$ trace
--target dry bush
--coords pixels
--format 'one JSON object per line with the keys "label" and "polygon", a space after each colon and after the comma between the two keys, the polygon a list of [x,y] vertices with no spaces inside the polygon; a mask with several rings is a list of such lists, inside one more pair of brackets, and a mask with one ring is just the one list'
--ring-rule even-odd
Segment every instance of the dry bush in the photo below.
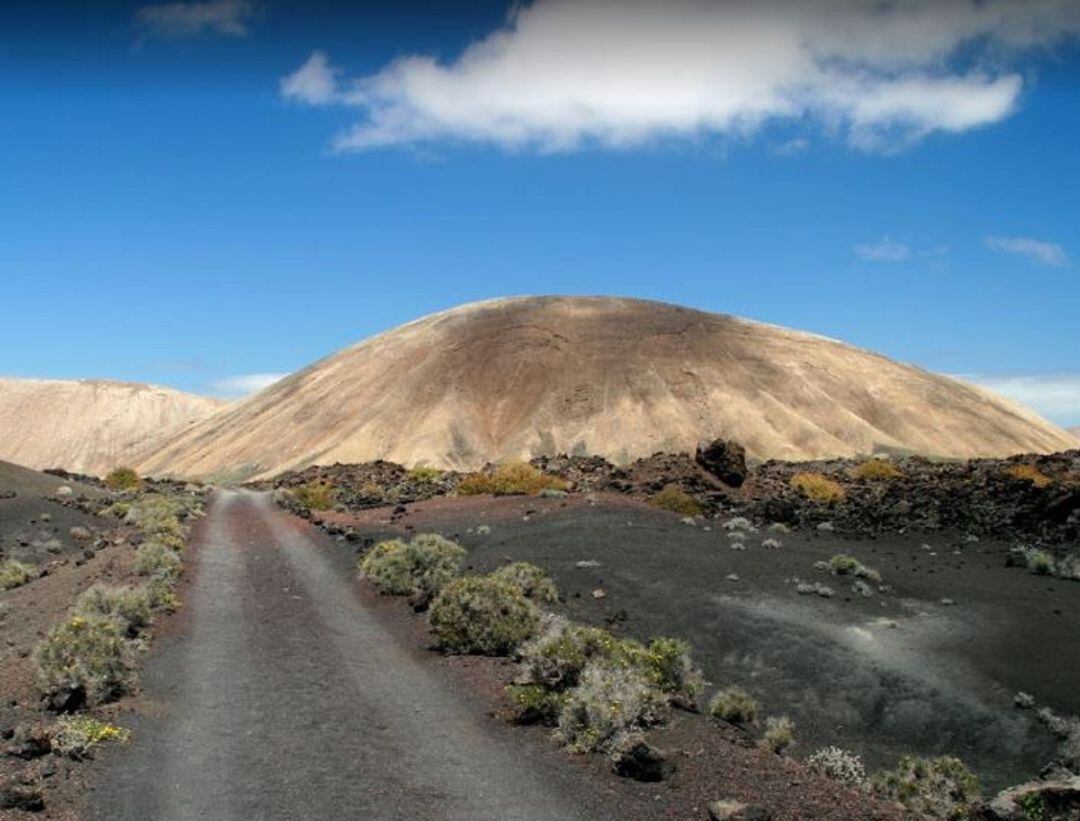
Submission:
{"label": "dry bush", "polygon": [[496,656],[509,654],[536,632],[540,617],[536,606],[526,598],[517,587],[490,575],[455,578],[446,584],[430,606],[429,621],[437,646],[447,652]]}
{"label": "dry bush", "polygon": [[89,716],[67,716],[60,718],[51,734],[52,749],[54,753],[66,756],[76,760],[82,760],[92,757],[93,748],[105,742],[126,743],[130,737],[130,731],[115,725],[103,722]]}
{"label": "dry bush", "polygon": [[967,819],[980,800],[979,783],[975,775],[957,758],[945,756],[932,759],[923,759],[905,755],[895,770],[878,773],[872,781],[872,790],[883,798],[900,802],[915,817],[929,819]]}
{"label": "dry bush", "polygon": [[526,562],[515,562],[495,570],[492,575],[504,582],[512,584],[518,588],[526,598],[545,603],[554,603],[558,601],[558,591],[553,581],[541,568]]}
{"label": "dry bush", "polygon": [[750,724],[755,721],[758,709],[758,702],[742,689],[736,686],[730,686],[716,693],[709,704],[709,713],[714,717],[723,721],[743,726]]}
{"label": "dry bush", "polygon": [[83,702],[93,704],[110,701],[134,689],[136,681],[136,649],[115,619],[102,617],[87,617],[76,615],[53,628],[38,647],[35,656],[40,687],[45,696],[56,704],[77,705]]}
{"label": "dry bush", "polygon": [[758,745],[777,754],[782,755],[795,744],[794,734],[795,726],[791,719],[786,716],[771,716],[765,719],[766,730]]}
{"label": "dry bush", "polygon": [[899,478],[904,475],[902,471],[889,461],[878,458],[871,458],[852,468],[849,472],[852,478],[873,481],[889,480]]}
{"label": "dry bush", "polygon": [[140,477],[134,469],[124,466],[120,466],[115,468],[106,475],[104,479],[105,484],[110,490],[123,491],[136,490],[140,487],[141,483]]}
{"label": "dry bush", "polygon": [[852,786],[858,786],[864,784],[866,780],[865,767],[860,757],[856,754],[835,746],[820,748],[807,759],[807,763],[813,768],[824,775]]}
{"label": "dry bush", "polygon": [[1034,487],[1042,489],[1051,485],[1055,482],[1051,477],[1045,474],[1033,465],[1025,464],[1017,464],[1011,466],[1005,470],[1006,475],[1017,480],[1030,482]]}
{"label": "dry bush", "polygon": [[425,466],[417,466],[408,471],[407,478],[410,480],[422,483],[433,483],[439,481],[443,475],[443,471],[433,467]]}
{"label": "dry bush", "polygon": [[801,472],[792,476],[790,480],[790,486],[812,501],[825,504],[830,504],[839,502],[846,498],[846,491],[839,483],[819,473]]}
{"label": "dry bush", "polygon": [[462,478],[457,488],[458,495],[537,495],[546,490],[566,491],[569,487],[569,483],[557,477],[546,474],[529,464],[521,462],[512,462],[499,465],[489,472],[484,471],[469,474]]}
{"label": "dry bush", "polygon": [[179,553],[172,547],[157,538],[153,538],[139,546],[136,551],[134,567],[135,571],[138,575],[168,580],[178,578],[182,571],[182,560]]}
{"label": "dry bush", "polygon": [[420,534],[407,543],[397,539],[379,543],[360,560],[359,569],[362,577],[370,579],[381,592],[393,595],[409,595],[418,591],[429,596],[437,594],[443,586],[459,573],[460,561],[466,553],[465,549],[437,534]]}
{"label": "dry bush", "polygon": [[653,685],[642,669],[623,665],[609,659],[601,659],[589,663],[582,673],[580,684],[569,693],[559,715],[558,723],[560,739],[575,752],[588,752],[596,750],[610,751],[625,734],[657,723],[662,719],[666,706],[666,699],[663,693]]}
{"label": "dry bush", "polygon": [[15,588],[27,583],[36,575],[36,569],[30,565],[13,559],[9,559],[0,562],[0,590],[7,590]]}
{"label": "dry bush", "polygon": [[324,481],[312,481],[291,489],[292,496],[298,504],[310,511],[324,511],[332,509],[337,501],[337,490],[331,483]]}
{"label": "dry bush", "polygon": [[668,485],[650,499],[650,504],[668,511],[686,516],[699,516],[702,512],[700,505],[688,494],[675,485]]}
{"label": "dry bush", "polygon": [[83,593],[78,600],[76,606],[77,613],[87,618],[100,617],[115,619],[127,637],[134,637],[150,625],[152,616],[151,596],[145,588],[115,587],[111,588],[100,585],[94,585]]}

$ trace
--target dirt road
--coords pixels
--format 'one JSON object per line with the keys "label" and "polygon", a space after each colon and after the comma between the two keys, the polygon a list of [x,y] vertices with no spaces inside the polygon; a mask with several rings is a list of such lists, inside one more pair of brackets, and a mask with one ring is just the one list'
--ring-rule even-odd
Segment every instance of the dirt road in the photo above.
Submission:
{"label": "dirt road", "polygon": [[148,661],[144,676],[146,696],[165,705],[163,717],[136,719],[134,742],[107,757],[90,804],[90,817],[100,819],[379,819],[577,819],[603,816],[598,797],[586,795],[571,768],[556,767],[544,754],[517,745],[460,693],[393,639],[356,596],[348,551],[334,549],[260,495],[223,490],[213,499],[204,528],[196,578],[186,604],[191,621],[177,636],[166,638]]}

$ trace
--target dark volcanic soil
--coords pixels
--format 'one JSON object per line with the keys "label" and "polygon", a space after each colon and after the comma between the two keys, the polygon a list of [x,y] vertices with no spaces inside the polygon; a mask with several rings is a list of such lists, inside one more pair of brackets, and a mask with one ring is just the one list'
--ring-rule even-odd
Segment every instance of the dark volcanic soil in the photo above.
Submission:
{"label": "dark volcanic soil", "polygon": [[[970,541],[958,533],[854,540],[811,529],[782,535],[760,531],[745,535],[745,550],[735,550],[721,520],[684,524],[679,518],[617,496],[574,496],[564,499],[503,498],[439,499],[408,506],[407,512],[369,511],[353,519],[330,513],[327,519],[354,524],[362,540],[433,530],[460,540],[469,550],[468,564],[485,571],[511,559],[533,561],[552,573],[572,617],[638,636],[673,635],[687,639],[714,684],[738,683],[758,696],[766,713],[790,715],[798,724],[799,754],[830,743],[855,750],[873,767],[889,765],[902,753],[959,755],[977,771],[989,789],[1028,779],[1052,757],[1056,742],[1025,712],[1013,707],[1013,694],[1022,689],[1062,714],[1080,714],[1080,641],[1080,583],[1033,575],[1004,565],[1010,542]],[[881,572],[886,589],[865,597],[853,591],[851,581],[813,567],[837,553],[850,553]],[[825,584],[836,591],[831,599],[796,593],[796,579]],[[768,536],[783,542],[779,550],[761,547]]]}

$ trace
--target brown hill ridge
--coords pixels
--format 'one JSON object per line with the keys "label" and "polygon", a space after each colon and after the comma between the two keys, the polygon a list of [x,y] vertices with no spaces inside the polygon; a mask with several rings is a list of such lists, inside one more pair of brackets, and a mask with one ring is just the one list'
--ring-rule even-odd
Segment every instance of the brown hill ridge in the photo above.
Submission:
{"label": "brown hill ridge", "polygon": [[342,350],[182,433],[138,466],[146,472],[199,476],[254,476],[308,465],[387,459],[401,463],[470,469],[484,463],[558,452],[599,454],[619,463],[660,450],[689,450],[701,439],[726,438],[741,442],[757,458],[801,459],[852,455],[886,447],[954,457],[1057,451],[1075,444],[1068,434],[1026,409],[979,389],[819,336],[666,304],[619,298],[526,297],[476,303],[422,318]]}
{"label": "brown hill ridge", "polygon": [[220,400],[149,385],[105,380],[56,380],[0,378],[0,458],[34,469],[62,468],[72,472],[101,475],[118,464],[133,460],[138,451],[154,447],[192,423],[202,420],[227,404]]}

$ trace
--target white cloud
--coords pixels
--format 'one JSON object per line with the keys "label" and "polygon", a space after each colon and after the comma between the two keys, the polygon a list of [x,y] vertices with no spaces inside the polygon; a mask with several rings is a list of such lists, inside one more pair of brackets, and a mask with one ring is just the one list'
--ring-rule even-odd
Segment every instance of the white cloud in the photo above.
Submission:
{"label": "white cloud", "polygon": [[330,66],[326,54],[316,50],[298,70],[280,81],[280,92],[285,98],[308,104],[317,105],[333,102],[337,93],[337,78],[341,71]]}
{"label": "white cloud", "polygon": [[1080,424],[1080,373],[1043,375],[997,376],[965,375],[958,378],[981,386],[1013,399],[1062,424]]}
{"label": "white cloud", "polygon": [[217,393],[233,396],[241,396],[258,392],[285,378],[289,374],[279,373],[258,373],[222,378],[211,383],[211,388]]}
{"label": "white cloud", "polygon": [[222,36],[241,37],[248,33],[247,21],[256,13],[256,7],[252,0],[207,0],[203,2],[177,2],[144,6],[138,9],[135,14],[136,24],[145,35],[174,38],[192,37],[208,33]]}
{"label": "white cloud", "polygon": [[1038,264],[1055,267],[1062,267],[1068,264],[1068,259],[1063,247],[1059,244],[1040,241],[1032,238],[1022,237],[1003,237],[987,236],[984,243],[988,249],[1027,257]]}
{"label": "white cloud", "polygon": [[853,247],[853,252],[862,259],[874,262],[896,262],[906,260],[910,257],[911,253],[909,246],[894,241],[885,236],[880,242],[869,244],[861,244]]}
{"label": "white cloud", "polygon": [[1050,46],[1080,32],[1080,4],[1068,0],[898,0],[892,3],[863,0],[637,0],[539,0],[513,7],[504,26],[472,44],[448,63],[423,55],[403,56],[371,75],[350,79],[339,77],[319,51],[281,86],[285,96],[315,104],[338,104],[358,108],[363,119],[334,142],[343,151],[448,139],[553,152],[590,146],[629,147],[671,138],[692,139],[722,135],[747,138],[769,122],[788,121],[820,129],[864,150],[893,150],[936,132],[956,133],[997,122],[1013,113],[1025,81],[1014,63],[1025,49]]}

